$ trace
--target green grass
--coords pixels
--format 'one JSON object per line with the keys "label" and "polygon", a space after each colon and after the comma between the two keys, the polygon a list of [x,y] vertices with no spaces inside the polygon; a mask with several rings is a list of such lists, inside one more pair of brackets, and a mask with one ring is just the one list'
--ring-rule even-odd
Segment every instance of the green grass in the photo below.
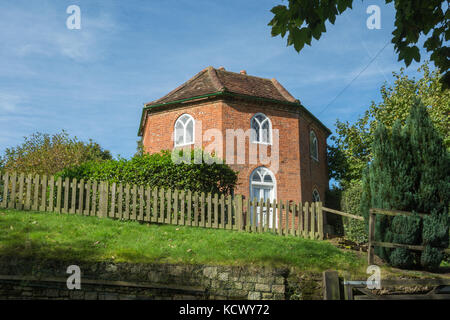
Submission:
{"label": "green grass", "polygon": [[11,210],[0,210],[0,256],[34,257],[44,259],[52,259],[90,261],[106,261],[148,263],[177,263],[268,266],[279,267],[293,267],[299,271],[319,272],[328,269],[342,270],[360,274],[365,272],[365,259],[352,252],[345,252],[324,241],[309,240],[295,237],[280,237],[269,233],[261,234],[191,227],[184,227],[168,225],[142,224],[135,222],[63,214],[49,213],[26,212]]}

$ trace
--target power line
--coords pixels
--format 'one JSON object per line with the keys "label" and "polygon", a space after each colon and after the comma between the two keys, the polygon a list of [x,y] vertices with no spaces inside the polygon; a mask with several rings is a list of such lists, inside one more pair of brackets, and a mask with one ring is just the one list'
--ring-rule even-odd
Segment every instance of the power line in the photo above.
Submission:
{"label": "power line", "polygon": [[346,87],[344,87],[332,101],[325,106],[323,110],[322,109],[318,115],[318,116],[321,114],[331,105],[346,91],[361,74],[365,71],[366,71],[369,66],[374,62],[381,53],[388,45],[390,42],[389,40],[377,53],[363,69],[352,79],[350,83],[348,83]]}

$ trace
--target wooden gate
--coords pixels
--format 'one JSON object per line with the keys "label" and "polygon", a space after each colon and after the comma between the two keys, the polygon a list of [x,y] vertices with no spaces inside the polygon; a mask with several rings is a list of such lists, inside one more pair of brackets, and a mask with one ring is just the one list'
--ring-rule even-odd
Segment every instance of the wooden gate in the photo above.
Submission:
{"label": "wooden gate", "polygon": [[[450,279],[395,279],[381,280],[380,284],[381,288],[377,290],[372,290],[368,289],[366,280],[354,281],[350,281],[339,277],[337,271],[326,271],[323,273],[324,295],[324,300],[443,300],[450,299]],[[409,292],[414,286],[416,289],[416,293],[406,293],[404,288],[409,288]],[[404,290],[398,290],[400,286]]]}

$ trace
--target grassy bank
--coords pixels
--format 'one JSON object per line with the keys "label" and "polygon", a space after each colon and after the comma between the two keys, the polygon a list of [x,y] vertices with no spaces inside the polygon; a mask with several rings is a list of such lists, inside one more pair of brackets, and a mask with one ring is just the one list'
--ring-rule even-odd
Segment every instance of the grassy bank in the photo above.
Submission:
{"label": "grassy bank", "polygon": [[177,226],[140,224],[135,222],[60,214],[0,210],[0,255],[9,256],[34,257],[65,260],[133,262],[146,263],[145,262],[238,265],[249,265],[283,267],[294,267],[300,271],[319,272],[328,269],[346,270],[353,273],[364,273],[364,259],[351,252],[343,252],[326,242],[290,237],[282,237],[270,234],[254,234],[241,232]]}

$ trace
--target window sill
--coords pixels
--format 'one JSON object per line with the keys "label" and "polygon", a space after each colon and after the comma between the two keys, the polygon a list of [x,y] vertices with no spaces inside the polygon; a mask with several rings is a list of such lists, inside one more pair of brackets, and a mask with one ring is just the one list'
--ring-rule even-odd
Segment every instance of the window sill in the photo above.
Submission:
{"label": "window sill", "polygon": [[182,144],[178,145],[174,145],[174,148],[184,147],[194,145],[193,141],[192,143]]}
{"label": "window sill", "polygon": [[272,145],[272,143],[260,142],[255,141],[251,141],[251,143],[255,144],[268,145]]}

